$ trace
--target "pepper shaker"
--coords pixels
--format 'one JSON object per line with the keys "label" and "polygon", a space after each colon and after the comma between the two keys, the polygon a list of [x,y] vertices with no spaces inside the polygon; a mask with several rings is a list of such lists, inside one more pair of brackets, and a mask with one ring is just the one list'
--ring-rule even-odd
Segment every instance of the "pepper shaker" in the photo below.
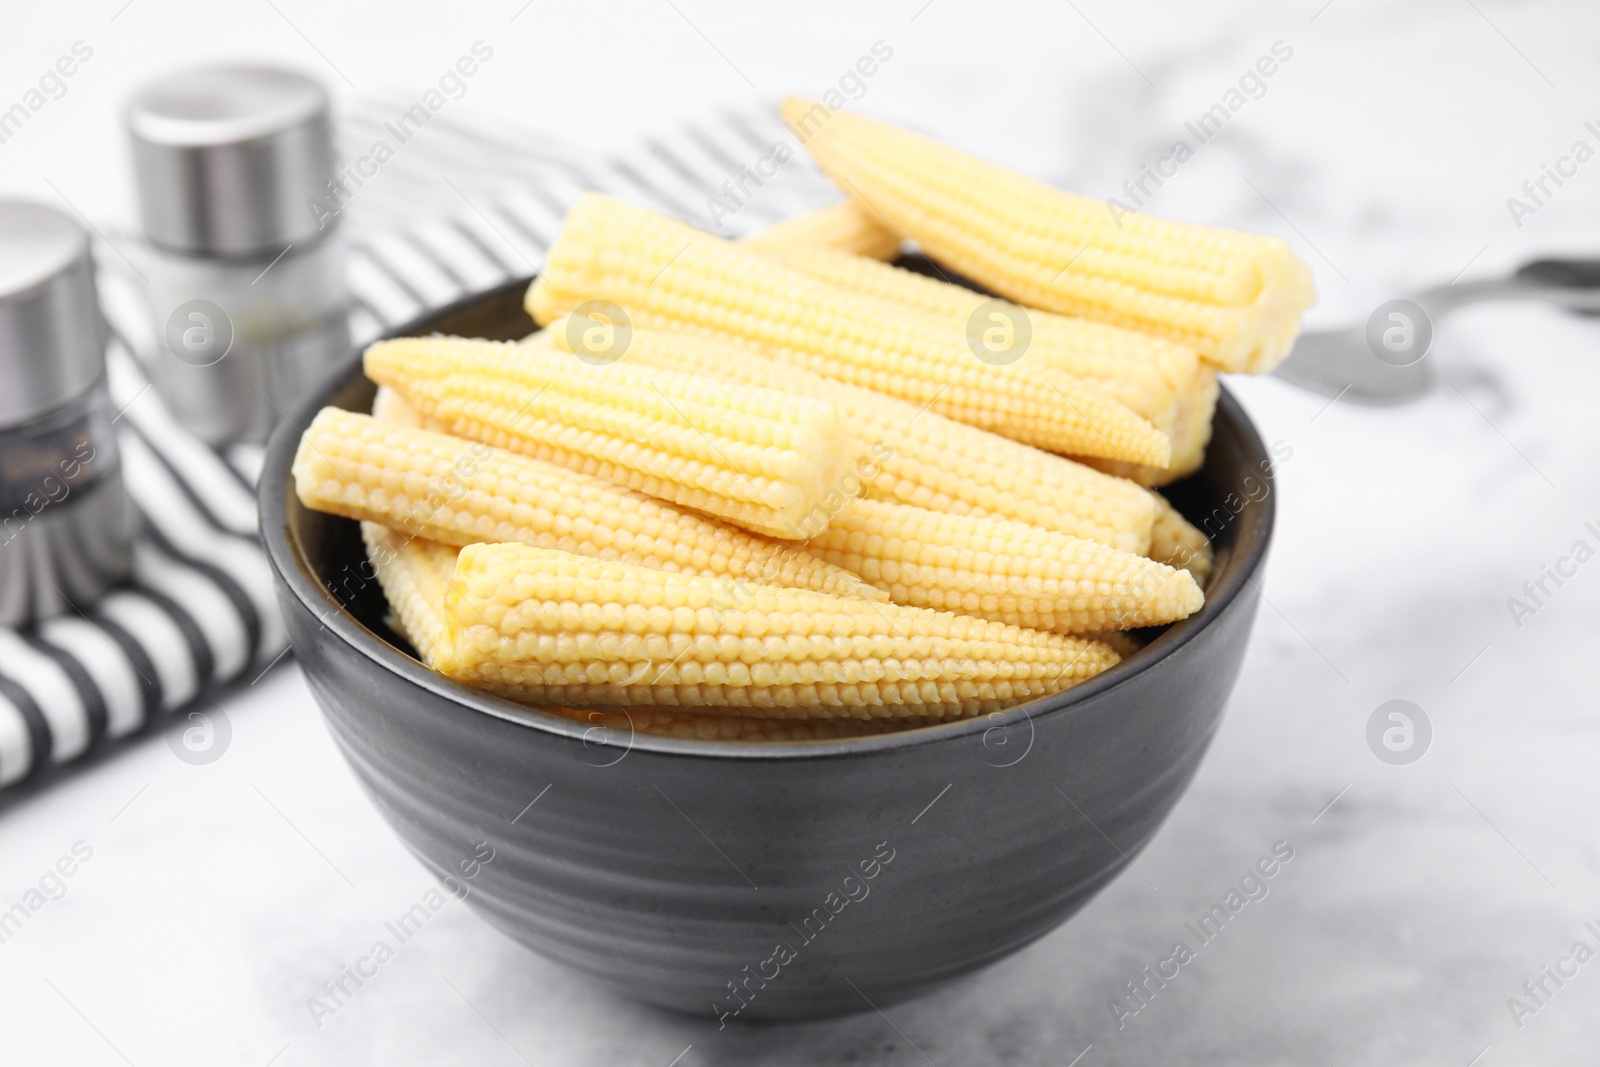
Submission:
{"label": "pepper shaker", "polygon": [[104,363],[106,334],[98,304],[87,235],[74,221],[47,206],[0,199],[0,443],[0,625],[18,626],[73,610],[84,610],[131,572],[132,511],[122,482]]}
{"label": "pepper shaker", "polygon": [[148,85],[135,96],[126,113],[145,235],[149,307],[160,344],[150,367],[153,382],[181,423],[212,444],[261,441],[312,383],[327,373],[349,346],[346,291],[336,217],[313,211],[312,202],[327,195],[335,173],[328,95],[316,81],[289,71],[252,67],[213,67],[182,72]]}

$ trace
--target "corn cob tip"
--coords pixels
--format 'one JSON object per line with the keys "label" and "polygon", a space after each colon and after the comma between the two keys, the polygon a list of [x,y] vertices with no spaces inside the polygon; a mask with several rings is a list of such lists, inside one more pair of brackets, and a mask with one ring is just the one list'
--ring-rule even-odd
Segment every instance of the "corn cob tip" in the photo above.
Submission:
{"label": "corn cob tip", "polygon": [[952,515],[906,504],[866,499],[807,546],[816,557],[855,572],[887,592],[896,604],[962,613],[1021,627],[1063,634],[1129,629],[1170,623],[1189,616],[1205,602],[1191,575],[1147,558],[1024,523],[986,517]]}
{"label": "corn cob tip", "polygon": [[1309,265],[1295,254],[1287,243],[1280,242],[1279,258],[1281,266],[1278,276],[1268,284],[1254,307],[1254,323],[1242,333],[1256,339],[1253,347],[1248,347],[1235,361],[1243,372],[1259,375],[1271,373],[1288,356],[1300,332],[1304,312],[1315,304],[1317,297]]}
{"label": "corn cob tip", "polygon": [[1126,479],[1151,489],[1167,485],[1196,472],[1203,466],[1212,431],[1212,420],[1220,392],[1218,372],[1208,366],[1200,371],[1191,387],[1178,395],[1173,416],[1168,425],[1171,455],[1165,467],[1090,456],[1074,457],[1077,461],[1111,475]]}

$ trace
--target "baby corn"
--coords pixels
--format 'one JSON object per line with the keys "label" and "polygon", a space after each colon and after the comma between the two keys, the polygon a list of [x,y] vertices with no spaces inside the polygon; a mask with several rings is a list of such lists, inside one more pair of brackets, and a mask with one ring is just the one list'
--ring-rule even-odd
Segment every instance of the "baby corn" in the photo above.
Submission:
{"label": "baby corn", "polygon": [[842,110],[818,122],[819,105],[792,98],[783,104],[783,117],[842,190],[940,262],[993,291],[1025,305],[1147,331],[1192,346],[1220,370],[1265,373],[1290,351],[1301,314],[1314,300],[1309,270],[1285,242],[1272,238],[1158,219],[1138,213],[1122,219],[1099,200],[1076,196],[914,134]]}
{"label": "baby corn", "polygon": [[781,245],[799,245],[832,249],[878,260],[892,260],[898,256],[902,243],[899,235],[888,229],[853,202],[846,200],[822,209],[780,221],[767,229],[744,239],[746,246],[764,248]]}
{"label": "baby corn", "polygon": [[384,422],[334,408],[324,408],[304,433],[292,471],[300,501],[308,507],[353,518],[380,522],[411,537],[453,545],[509,540],[583,555],[726,579],[723,599],[737,596],[745,582],[788,585],[846,596],[883,600],[884,595],[851,573],[816,560],[800,548],[759,537],[722,522],[689,513],[600,479],[479,443]]}
{"label": "baby corn", "polygon": [[1211,437],[1213,417],[1220,390],[1217,372],[1203,368],[1192,388],[1179,395],[1173,418],[1166,428],[1173,446],[1172,457],[1167,467],[1155,467],[1096,457],[1077,457],[1079,461],[1108,473],[1151,488],[1169,484],[1200,469]]}
{"label": "baby corn", "polygon": [[1163,466],[1170,460],[1170,442],[1151,424],[1092,384],[1027,365],[998,365],[978,359],[967,346],[965,333],[886,301],[863,296],[823,283],[753,250],[714,237],[657,214],[591,192],[574,204],[542,273],[528,291],[527,308],[536,321],[544,325],[593,299],[611,300],[627,311],[635,328],[661,328],[726,338],[824,375],[894,395],[962,421],[1050,450]]}
{"label": "baby corn", "polygon": [[[1222,371],[1266,372],[1287,353],[1312,294],[1307,266],[1276,239],[1152,219],[1055,190],[894,128],[789,100],[783,114],[848,199],[733,242],[591,192],[577,200],[523,304],[543,330],[516,344],[436,336],[384,341],[367,349],[363,367],[377,387],[372,417],[324,408],[304,434],[291,472],[304,505],[357,520],[395,629],[439,675],[555,715],[543,725],[610,745],[636,736],[761,743],[857,738],[971,717],[1058,693],[1138,652],[1152,628],[1195,616],[1215,564],[1211,542],[1154,490],[1203,466]],[[951,271],[943,280],[892,266],[907,240]]]}
{"label": "baby corn", "polygon": [[1017,522],[941,513],[898,503],[863,500],[807,545],[817,557],[856,573],[890,595],[893,603],[963,613],[1012,625],[1067,634],[1129,629],[1177,621],[1200,609],[1204,597],[1190,574],[1145,558]]}
{"label": "baby corn", "polygon": [[374,522],[364,521],[359,525],[369,559],[390,607],[392,628],[407,638],[424,664],[434,667],[450,626],[445,611],[446,592],[453,578],[458,551],[456,547],[411,537]]}
{"label": "baby corn", "polygon": [[[1010,306],[1010,315],[1025,318],[1032,334],[1024,358],[1075,378],[1087,379],[1168,434],[1181,391],[1192,388],[1201,370],[1195,350],[1162,339],[1088,320]],[[950,326],[965,331],[973,315],[989,298],[972,290],[872,259],[802,243],[775,242],[759,246],[761,251],[795,269],[833,285],[904,306],[935,317]]]}
{"label": "baby corn", "polygon": [[1012,627],[970,617],[768,586],[755,586],[739,606],[718,610],[716,580],[523,546],[478,544],[462,549],[446,607],[452,626],[436,667],[449,676],[528,703],[585,706],[616,704],[706,708],[773,718],[872,718],[979,713],[1058,691],[1116,664],[1118,657],[1104,644]]}
{"label": "baby corn", "polygon": [[791,539],[796,517],[813,512],[854,458],[855,447],[842,432],[837,411],[829,402],[693,376],[628,366],[592,366],[554,347],[435,337],[381,341],[367,348],[364,364],[368,378],[396,390],[411,406],[460,435],[584,471],[656,497],[713,514],[759,533]]}
{"label": "baby corn", "polygon": [[[896,719],[772,719],[739,715],[720,715],[648,708],[587,710],[550,706],[541,710],[586,723],[624,739],[640,733],[691,739],[754,742],[823,740],[877,734],[942,721],[936,717],[908,717]],[[360,525],[367,552],[393,612],[392,626],[410,642],[430,667],[448,628],[445,603],[447,590],[453,581],[458,548],[411,538],[376,523],[364,522]]]}
{"label": "baby corn", "polygon": [[[986,515],[1022,521],[1072,536],[1088,538],[1138,555],[1146,552],[1156,509],[1153,497],[1126,480],[1099,473],[1071,461],[943,417],[883,394],[822,377],[718,339],[636,328],[625,360],[638,364],[751,384],[762,384],[834,402],[844,420],[846,432],[868,448],[841,485],[852,494],[863,485],[868,496],[960,514]],[[562,344],[566,335],[562,319],[538,337]],[[804,520],[801,532],[809,536],[822,530],[826,515]]]}
{"label": "baby corn", "polygon": [[1213,548],[1206,534],[1191,524],[1160,494],[1152,493],[1160,508],[1153,530],[1149,555],[1151,559],[1189,571],[1203,588],[1210,575],[1214,564]]}

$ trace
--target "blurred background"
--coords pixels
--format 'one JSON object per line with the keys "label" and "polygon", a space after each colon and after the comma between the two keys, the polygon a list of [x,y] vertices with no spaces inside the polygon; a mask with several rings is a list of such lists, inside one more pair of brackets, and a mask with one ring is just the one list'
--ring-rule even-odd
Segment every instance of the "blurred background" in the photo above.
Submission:
{"label": "blurred background", "polygon": [[[221,693],[232,745],[214,764],[191,766],[157,734],[42,783],[0,793],[0,905],[17,899],[79,841],[93,850],[62,896],[0,947],[0,1029],[7,1064],[602,1063],[1144,1063],[1583,1063],[1600,1019],[1600,963],[1530,999],[1523,987],[1600,927],[1600,752],[1592,653],[1600,633],[1600,567],[1585,567],[1520,619],[1508,603],[1600,522],[1597,328],[1591,321],[1538,305],[1473,307],[1436,325],[1441,385],[1413,406],[1368,410],[1267,379],[1229,380],[1269,442],[1289,450],[1276,475],[1280,525],[1243,677],[1199,778],[1147,852],[1081,914],[1041,943],[923,1001],[828,1023],[724,1030],[624,1002],[514,945],[458,906],[443,913],[337,1018],[313,1020],[305,1002],[429,883],[354,785],[290,659]],[[1579,0],[1241,3],[970,3],[954,0],[754,6],[698,0],[572,5],[535,0],[443,5],[109,0],[13,8],[0,39],[0,111],[42,87],[46,99],[0,141],[0,195],[47,202],[92,226],[107,270],[139,226],[122,110],[137,86],[185,65],[238,60],[285,66],[318,79],[332,95],[340,154],[350,160],[478,41],[493,52],[461,92],[350,204],[347,229],[360,257],[400,229],[485,212],[555,159],[660,173],[659,146],[738,121],[758,125],[785,93],[821,94],[878,41],[893,49],[852,105],[1091,197],[1116,197],[1264,54],[1291,57],[1143,208],[1154,214],[1281,235],[1312,265],[1320,297],[1310,327],[1360,323],[1380,303],[1428,285],[1499,276],[1537,255],[1600,253],[1600,162],[1589,162],[1534,201],[1524,189],[1582,141],[1600,150],[1600,10]],[[1269,893],[1136,1017],[1119,1020],[1107,1003],[1279,840],[1296,851]],[[1368,719],[1390,699],[1414,701],[1432,727],[1421,758],[1397,767],[1368,746]],[[802,163],[730,220],[747,229],[830,194]],[[452,294],[390,288],[373,318],[397,321]],[[512,223],[496,231],[508,269],[537,266],[539,242]],[[716,187],[675,189],[692,223]],[[38,79],[67,54],[80,57],[75,74],[43,87]]]}

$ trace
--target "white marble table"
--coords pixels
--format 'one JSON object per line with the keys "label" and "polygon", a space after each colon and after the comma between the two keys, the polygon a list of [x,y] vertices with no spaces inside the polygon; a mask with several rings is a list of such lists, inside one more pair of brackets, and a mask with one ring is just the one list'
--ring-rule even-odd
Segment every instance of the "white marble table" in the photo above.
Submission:
{"label": "white marble table", "polygon": [[[1595,325],[1542,308],[1509,306],[1466,311],[1439,329],[1445,386],[1415,407],[1373,412],[1307,395],[1271,380],[1231,382],[1269,439],[1294,451],[1279,473],[1280,526],[1242,679],[1199,778],[1138,864],[1064,928],[993,969],[919,1002],[828,1023],[728,1030],[625,1003],[514,945],[456,904],[441,912],[339,1014],[317,1026],[305,1004],[430,883],[357,789],[292,664],[222,701],[234,738],[220,762],[189,767],[156,735],[41,790],[0,797],[0,908],[19,898],[80,841],[64,891],[0,947],[0,1062],[20,1064],[890,1064],[1413,1063],[1508,1065],[1588,1062],[1600,1019],[1600,962],[1590,960],[1535,1005],[1521,990],[1600,927],[1600,737],[1593,684],[1600,563],[1587,563],[1518,627],[1506,603],[1600,523],[1600,363]],[[0,192],[68,196],[93,218],[126,217],[113,105],[147,71],[197,56],[254,54],[305,64],[344,89],[404,91],[481,36],[506,58],[463,105],[609,147],[715,103],[822,87],[877,38],[896,48],[860,106],[900,117],[1079,190],[1111,197],[1280,39],[1294,55],[1157,196],[1149,210],[1282,234],[1312,262],[1323,297],[1313,322],[1351,320],[1414,283],[1493,274],[1536,252],[1600,248],[1600,163],[1589,163],[1517,227],[1505,202],[1584,137],[1596,95],[1593,5],[1567,3],[1269,4],[1053,6],[899,2],[865,16],[846,4],[798,6],[784,15],[737,5],[640,3],[608,16],[513,0],[445,17],[406,4],[362,11],[286,0],[256,8],[109,0],[102,11],[8,11],[0,71],[40,70],[76,38],[93,41],[96,59],[0,153]],[[1280,840],[1295,856],[1217,940],[1121,1027],[1108,1004]],[[1366,721],[1381,702],[1414,700],[1434,726],[1428,753],[1411,766],[1388,766],[1367,747]],[[1511,997],[1539,1010],[1513,1019]]]}

